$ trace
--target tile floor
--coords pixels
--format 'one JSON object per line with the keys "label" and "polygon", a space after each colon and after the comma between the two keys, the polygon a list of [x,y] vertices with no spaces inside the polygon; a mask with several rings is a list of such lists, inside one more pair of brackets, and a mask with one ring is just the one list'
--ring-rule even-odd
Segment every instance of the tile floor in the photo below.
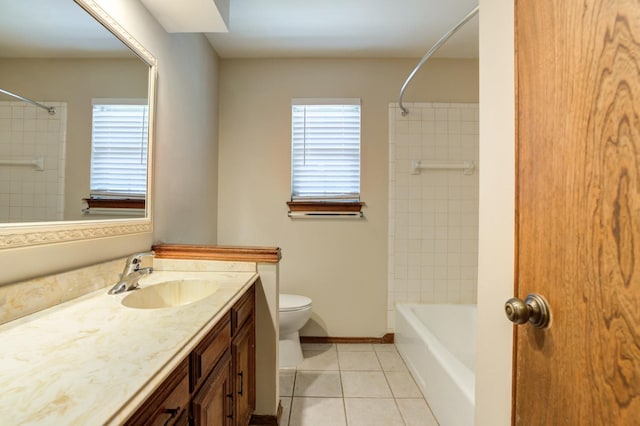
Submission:
{"label": "tile floor", "polygon": [[421,393],[393,344],[302,344],[305,360],[295,369],[280,369],[280,391],[283,408],[281,426],[434,426],[438,425]]}

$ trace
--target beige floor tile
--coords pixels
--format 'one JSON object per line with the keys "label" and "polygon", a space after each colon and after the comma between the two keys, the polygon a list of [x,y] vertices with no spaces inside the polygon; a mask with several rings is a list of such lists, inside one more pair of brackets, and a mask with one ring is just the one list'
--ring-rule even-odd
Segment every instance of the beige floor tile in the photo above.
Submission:
{"label": "beige floor tile", "polygon": [[423,396],[409,372],[405,371],[386,371],[385,375],[395,398],[422,398]]}
{"label": "beige floor tile", "polygon": [[335,351],[336,349],[336,345],[331,343],[302,343],[301,346],[303,351],[327,351],[331,350]]}
{"label": "beige floor tile", "polygon": [[371,351],[369,352],[338,352],[339,366],[341,371],[378,371],[382,369],[375,352]]}
{"label": "beige floor tile", "polygon": [[296,371],[295,369],[281,369],[279,375],[279,388],[280,396],[293,396],[293,389]]}
{"label": "beige floor tile", "polygon": [[296,375],[295,388],[293,395],[297,397],[342,397],[342,386],[339,371],[302,371],[298,370]]}
{"label": "beige floor tile", "polygon": [[409,371],[400,355],[396,352],[377,352],[376,354],[381,365],[384,371]]}
{"label": "beige floor tile", "polygon": [[432,414],[427,404],[424,399],[398,399],[396,400],[402,416],[407,426],[438,426],[438,423]]}
{"label": "beige floor tile", "polygon": [[337,351],[303,351],[304,360],[298,367],[299,370],[339,370]]}
{"label": "beige floor tile", "polygon": [[304,344],[303,351],[305,359],[298,369],[284,369],[280,371],[280,387],[283,409],[281,426],[386,426],[404,425],[411,426],[437,426],[438,424],[394,345],[388,344]]}
{"label": "beige floor tile", "polygon": [[283,408],[282,415],[280,421],[280,426],[288,426],[289,424],[290,411],[291,407],[291,402],[292,398],[288,397],[285,397],[281,398],[281,403]]}
{"label": "beige floor tile", "polygon": [[396,352],[397,354],[397,350],[394,344],[375,344],[374,343],[373,348],[375,352]]}
{"label": "beige floor tile", "polygon": [[294,397],[292,402],[289,426],[346,426],[346,420],[344,408],[344,403],[342,398],[316,398]]}
{"label": "beige floor tile", "polygon": [[404,426],[403,420],[394,399],[364,398],[345,398],[345,409],[349,426]]}
{"label": "beige floor tile", "polygon": [[338,352],[356,352],[369,351],[373,351],[373,344],[348,343],[343,344],[336,344]]}
{"label": "beige floor tile", "polygon": [[392,394],[385,377],[382,372],[360,371],[342,371],[341,375],[344,397],[360,397],[383,398],[391,398]]}

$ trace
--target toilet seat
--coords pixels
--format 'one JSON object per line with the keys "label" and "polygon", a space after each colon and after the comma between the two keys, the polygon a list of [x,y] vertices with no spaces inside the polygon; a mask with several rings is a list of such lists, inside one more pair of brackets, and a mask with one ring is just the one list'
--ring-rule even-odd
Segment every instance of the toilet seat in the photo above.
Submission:
{"label": "toilet seat", "polygon": [[279,299],[279,312],[288,312],[302,310],[310,308],[312,304],[312,300],[306,296],[286,294],[280,294]]}

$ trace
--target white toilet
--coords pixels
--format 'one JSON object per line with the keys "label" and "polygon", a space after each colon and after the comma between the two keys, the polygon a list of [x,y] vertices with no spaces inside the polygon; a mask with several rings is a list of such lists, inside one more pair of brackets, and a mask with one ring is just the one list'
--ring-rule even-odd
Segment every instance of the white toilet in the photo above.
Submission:
{"label": "white toilet", "polygon": [[312,300],[305,296],[286,294],[279,294],[279,364],[280,368],[291,368],[295,367],[302,362],[303,358],[299,337],[299,330],[303,327],[310,317],[312,309]]}

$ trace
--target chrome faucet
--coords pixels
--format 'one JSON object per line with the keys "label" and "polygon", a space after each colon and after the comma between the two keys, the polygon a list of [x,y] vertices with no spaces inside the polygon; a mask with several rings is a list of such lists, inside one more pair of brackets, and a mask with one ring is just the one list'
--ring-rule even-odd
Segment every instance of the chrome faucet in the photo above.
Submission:
{"label": "chrome faucet", "polygon": [[143,253],[137,253],[130,256],[126,260],[124,269],[120,277],[120,281],[109,290],[108,294],[116,294],[131,290],[138,287],[138,281],[144,276],[153,272],[153,267],[140,268],[143,257],[149,256],[153,256],[154,252],[145,252]]}

